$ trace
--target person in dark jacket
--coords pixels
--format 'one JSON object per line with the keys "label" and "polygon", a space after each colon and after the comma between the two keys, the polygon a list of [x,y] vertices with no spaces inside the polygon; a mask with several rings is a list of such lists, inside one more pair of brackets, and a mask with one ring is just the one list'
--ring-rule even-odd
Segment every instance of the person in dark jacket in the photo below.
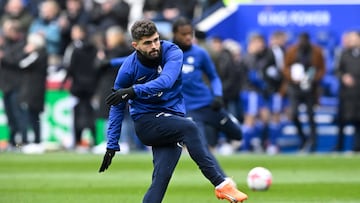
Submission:
{"label": "person in dark jacket", "polygon": [[353,139],[353,145],[352,150],[356,152],[360,152],[360,113],[359,115],[360,107],[360,65],[360,32],[353,31],[348,34],[349,44],[349,48],[342,51],[337,69],[340,82],[339,101],[339,108],[338,112],[339,120],[339,136],[336,149],[339,151],[343,150],[344,138],[344,134],[343,129],[345,124],[347,123],[351,124],[355,127],[355,131]]}
{"label": "person in dark jacket", "polygon": [[[325,73],[325,66],[323,52],[321,47],[311,43],[309,33],[301,33],[298,37],[298,42],[288,48],[285,54],[284,70],[284,76],[289,85],[288,86],[288,94],[291,111],[291,119],[294,123],[297,129],[300,140],[300,147],[301,151],[308,152],[306,151],[315,152],[317,145],[317,139],[316,124],[314,118],[314,112],[313,108],[318,104],[319,84]],[[302,103],[306,105],[307,115],[309,119],[310,129],[310,135],[306,137],[303,131],[301,123],[299,119],[299,111],[298,107]]]}
{"label": "person in dark jacket", "polygon": [[100,62],[99,65],[100,70],[99,75],[99,83],[97,88],[97,92],[100,98],[99,100],[100,104],[98,113],[100,118],[108,118],[108,112],[110,109],[109,105],[105,104],[105,97],[111,93],[111,88],[116,77],[116,75],[121,64],[115,67],[110,64],[110,60],[114,58],[123,57],[130,55],[133,51],[133,49],[128,42],[126,38],[126,34],[124,30],[119,26],[113,26],[106,30],[105,35],[105,49],[98,52],[97,57]]}
{"label": "person in dark jacket", "polygon": [[[18,63],[22,57],[22,50],[26,43],[21,29],[20,23],[16,20],[8,19],[4,21],[2,28],[4,41],[0,48],[0,88],[3,94],[4,106],[8,122],[10,134],[9,137],[9,141],[10,147],[19,146],[27,143],[26,126],[26,120],[21,110],[18,98],[19,94],[20,82],[20,68]],[[18,142],[15,138],[18,133],[22,136],[22,140]]]}
{"label": "person in dark jacket", "polygon": [[33,17],[29,11],[26,8],[23,0],[9,0],[4,2],[6,3],[5,9],[3,13],[1,11],[0,20],[0,26],[7,19],[17,20],[20,24],[21,30],[26,33],[28,30],[31,23],[32,23]]}
{"label": "person in dark jacket", "polygon": [[122,29],[127,30],[129,21],[130,10],[130,6],[126,1],[122,0],[117,1],[111,0],[96,0],[93,7],[90,13],[89,18],[91,26],[92,31],[103,30],[105,30],[112,26],[116,25],[122,27]]}
{"label": "person in dark jacket", "polygon": [[235,41],[230,39],[225,39],[224,41],[220,40],[213,40],[213,45],[219,48],[218,52],[213,59],[223,86],[223,95],[225,108],[237,118],[241,122],[243,119],[243,114],[241,109],[240,92],[242,88],[243,84],[245,80],[246,69],[243,59],[242,61],[241,45]]}
{"label": "person in dark jacket", "polygon": [[82,0],[66,0],[66,8],[60,15],[58,22],[60,27],[61,33],[61,53],[64,53],[65,49],[66,49],[67,45],[71,43],[71,29],[73,25],[78,24],[87,24],[89,20],[89,15],[87,11],[85,10],[84,5]]}
{"label": "person in dark jacket", "polygon": [[82,145],[82,134],[85,129],[90,129],[93,139],[93,143],[96,144],[95,131],[95,113],[91,102],[95,92],[97,84],[97,71],[95,65],[95,60],[97,52],[96,48],[87,38],[87,28],[83,25],[74,25],[72,29],[72,43],[67,48],[65,52],[63,65],[67,72],[67,74],[63,81],[63,85],[67,79],[71,79],[70,93],[77,98],[77,103],[74,107],[74,129],[76,149],[80,151],[88,150]]}
{"label": "person in dark jacket", "polygon": [[44,110],[44,106],[46,85],[47,69],[48,65],[47,60],[47,54],[45,46],[45,40],[43,36],[37,33],[33,33],[28,35],[27,39],[27,43],[23,51],[24,56],[19,62],[19,66],[21,69],[21,84],[19,96],[19,100],[22,110],[26,113],[27,121],[28,121],[27,126],[33,131],[34,135],[34,139],[33,144],[28,145],[23,148],[24,153],[41,153],[44,151],[44,147],[40,145],[41,141],[41,130],[40,113]]}

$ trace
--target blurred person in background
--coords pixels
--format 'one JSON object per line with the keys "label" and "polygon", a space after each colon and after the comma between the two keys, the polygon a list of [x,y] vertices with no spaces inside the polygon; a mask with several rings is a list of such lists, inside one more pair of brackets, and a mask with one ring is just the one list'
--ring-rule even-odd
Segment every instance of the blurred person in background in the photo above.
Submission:
{"label": "blurred person in background", "polygon": [[[271,34],[269,38],[269,48],[271,48],[274,54],[276,65],[279,69],[282,73],[283,72],[285,56],[285,53],[288,45],[289,39],[289,34],[283,31],[279,30],[272,33]],[[288,112],[288,101],[286,92],[287,86],[286,80],[283,77],[282,83],[280,89],[280,94],[283,98],[284,103],[284,110],[283,112],[279,112],[279,114],[275,115],[275,119],[281,119],[281,113],[287,114]]]}
{"label": "blurred person in background", "polygon": [[66,8],[61,13],[58,21],[61,31],[61,40],[62,38],[61,47],[61,53],[65,53],[64,52],[67,46],[71,41],[71,30],[73,25],[77,24],[81,24],[86,25],[89,21],[89,15],[87,11],[85,9],[82,0],[66,0]]}
{"label": "blurred person in background", "polygon": [[61,49],[61,30],[60,26],[58,22],[58,18],[60,13],[60,8],[57,2],[53,0],[44,0],[39,6],[39,16],[34,19],[29,29],[29,33],[37,33],[43,35],[46,41],[46,47],[48,54],[48,62],[49,66],[53,66],[56,67],[60,66],[61,62],[61,55],[60,57]]}
{"label": "blurred person in background", "polygon": [[145,0],[143,7],[143,14],[144,18],[152,20],[155,22],[159,30],[162,39],[170,40],[172,37],[172,33],[171,31],[172,27],[172,23],[176,20],[181,17],[185,17],[192,20],[194,18],[195,12],[197,5],[197,0],[165,0],[161,1],[153,0]]}
{"label": "blurred person in background", "polygon": [[[349,49],[353,48],[351,47],[350,38],[352,31],[344,31],[341,36],[341,41],[339,45],[335,48],[334,53],[334,60],[335,74],[338,79],[339,83],[341,83],[339,76],[339,67],[342,54],[348,49]],[[333,150],[336,152],[342,152],[344,149],[345,133],[344,135],[345,122],[343,122],[341,117],[340,110],[341,106],[340,105],[342,104],[340,96],[338,96],[338,107],[337,105],[338,110],[336,118],[336,122],[338,130],[338,134],[336,143]],[[338,93],[340,93],[340,89],[338,89]]]}
{"label": "blurred person in background", "polygon": [[178,18],[181,17],[185,17],[189,19],[193,19],[195,14],[195,9],[197,5],[197,0],[165,0],[164,3],[161,15],[163,19],[167,21],[172,22]]}
{"label": "blurred person in background", "polygon": [[279,120],[275,119],[276,115],[280,114],[283,108],[283,99],[279,92],[283,80],[281,69],[277,66],[274,53],[272,49],[267,44],[264,37],[260,34],[256,33],[250,37],[247,49],[247,54],[244,58],[244,62],[247,69],[247,77],[242,94],[242,98],[244,107],[244,120],[243,124],[244,140],[243,150],[245,151],[264,152],[265,151],[270,154],[278,153],[277,139],[281,132],[281,127]]}
{"label": "blurred person in background", "polygon": [[[69,78],[71,82],[70,92],[76,99],[76,103],[73,109],[74,119],[74,132],[75,150],[81,153],[89,150],[87,145],[97,145],[95,126],[95,114],[92,102],[93,97],[96,89],[98,76],[98,72],[95,66],[95,62],[97,50],[94,44],[90,41],[86,25],[73,25],[71,33],[72,43],[68,45],[64,56],[63,65],[66,71],[66,75],[62,83],[63,88],[65,83]],[[92,138],[92,143],[86,143],[83,138],[83,134],[86,129],[90,130]]]}
{"label": "blurred person in background", "polygon": [[155,0],[145,0],[143,7],[143,14],[145,18],[153,20],[156,22],[167,22],[171,23],[175,20],[180,17],[185,17],[189,19],[193,19],[195,14],[195,10],[198,3],[196,0],[167,0],[163,1]]}
{"label": "blurred person in background", "polygon": [[0,0],[0,13],[4,13],[4,12],[5,8],[4,10],[6,2],[5,0]]}
{"label": "blurred person in background", "polygon": [[269,46],[272,50],[274,54],[276,65],[279,69],[282,69],[284,65],[285,52],[287,47],[288,39],[288,34],[283,31],[276,31],[272,33],[271,34],[269,40]]}
{"label": "blurred person in background", "polygon": [[[112,26],[106,30],[105,35],[105,42],[104,49],[98,51],[97,55],[99,70],[99,82],[97,88],[96,94],[98,102],[98,106],[96,115],[97,117],[97,123],[101,126],[99,132],[99,136],[106,139],[105,132],[107,124],[107,120],[109,115],[110,106],[105,103],[105,98],[112,92],[111,88],[116,77],[118,71],[122,63],[115,64],[111,64],[111,59],[121,57],[125,57],[131,54],[133,50],[127,38],[127,32],[119,26]],[[122,136],[121,144],[122,152],[125,153],[129,148],[128,143],[129,139],[135,135],[133,124],[126,110],[126,115],[123,122],[124,122],[122,130],[123,131]],[[99,149],[105,150],[103,146],[99,146]]]}
{"label": "blurred person in background", "polygon": [[[28,142],[27,137],[27,133],[26,118],[20,106],[19,99],[19,94],[21,83],[21,78],[19,77],[21,74],[21,70],[19,66],[19,62],[22,58],[23,49],[26,43],[25,37],[22,30],[19,21],[10,19],[4,21],[2,26],[3,42],[0,46],[0,88],[3,94],[3,98],[4,106],[9,128],[9,139],[10,149],[16,146],[26,145]],[[21,140],[16,139],[19,133],[21,137]]]}
{"label": "blurred person in background", "polygon": [[156,21],[158,20],[160,14],[161,14],[164,2],[163,0],[144,0],[143,8],[142,10],[143,16],[144,18]]}
{"label": "blurred person in background", "polygon": [[23,153],[43,153],[45,149],[43,145],[41,145],[41,128],[40,113],[44,110],[45,94],[46,85],[47,69],[48,66],[47,61],[47,56],[45,38],[41,35],[36,33],[32,33],[27,36],[27,41],[26,45],[23,50],[23,57],[18,64],[21,69],[21,85],[19,95],[19,101],[22,109],[26,116],[28,121],[27,126],[33,131],[34,135],[34,139],[32,144],[27,145],[23,147]]}
{"label": "blurred person in background", "polygon": [[343,50],[341,55],[339,61],[337,69],[338,75],[340,81],[339,98],[339,107],[338,111],[339,121],[339,132],[337,144],[336,149],[338,151],[342,151],[344,147],[344,134],[343,129],[346,124],[350,124],[354,126],[355,130],[353,138],[353,145],[351,150],[355,152],[360,152],[360,113],[359,115],[360,107],[360,41],[360,31],[352,31],[347,34],[348,42],[348,47]]}
{"label": "blurred person in background", "polygon": [[3,15],[0,15],[0,24],[1,26],[6,19],[11,19],[16,20],[19,22],[22,32],[27,33],[33,19],[33,16],[26,9],[25,5],[23,0],[8,0],[6,4],[4,13],[0,12]]}
{"label": "blurred person in background", "polygon": [[[289,102],[291,114],[291,120],[296,126],[298,136],[300,139],[299,145],[301,152],[315,152],[317,145],[317,139],[316,124],[314,118],[314,109],[318,102],[320,85],[319,84],[325,73],[325,60],[323,55],[322,48],[312,43],[308,33],[301,33],[298,37],[297,43],[289,47],[285,53],[284,72],[284,76],[288,83],[287,92],[289,98]],[[302,103],[306,106],[306,111],[310,128],[310,133],[307,137],[303,131],[302,124],[299,119],[299,107]]]}
{"label": "blurred person in background", "polygon": [[[180,47],[184,54],[183,60],[182,77],[182,93],[184,97],[186,110],[186,115],[196,122],[202,134],[203,144],[210,148],[215,153],[215,148],[218,143],[218,132],[223,132],[228,142],[232,144],[231,154],[238,149],[242,135],[242,134],[240,125],[236,118],[226,111],[224,107],[222,85],[214,64],[209,55],[204,49],[193,43],[193,27],[191,22],[188,18],[181,17],[173,23],[173,42]],[[208,85],[204,78],[204,76],[208,82]]]}
{"label": "blurred person in background", "polygon": [[93,32],[101,30],[104,31],[110,27],[115,25],[120,26],[123,30],[127,30],[129,21],[130,9],[130,5],[126,1],[122,0],[94,0],[94,4],[92,9],[93,10],[89,11],[90,23],[91,28],[90,32]]}
{"label": "blurred person in background", "polygon": [[[269,47],[272,51],[274,55],[275,59],[275,63],[277,68],[280,73],[281,77],[279,78],[280,84],[278,84],[274,98],[274,102],[278,107],[273,106],[272,110],[270,111],[271,115],[269,127],[269,132],[273,134],[272,136],[273,138],[277,137],[277,138],[283,135],[283,128],[285,124],[288,120],[289,109],[288,100],[286,92],[287,83],[283,76],[283,72],[284,64],[285,54],[288,44],[289,38],[289,34],[284,31],[279,30],[274,32],[270,34],[269,41]],[[276,153],[280,151],[279,146],[275,143],[275,147],[269,148],[268,153]],[[281,102],[275,102],[276,100]],[[277,136],[273,135],[277,133]]]}
{"label": "blurred person in background", "polygon": [[240,92],[243,86],[245,80],[246,68],[244,63],[242,59],[242,49],[241,45],[237,42],[233,40],[229,39],[221,40],[214,39],[212,45],[212,50],[214,50],[213,56],[213,60],[215,64],[218,74],[222,82],[224,104],[226,109],[240,121],[244,120],[243,119],[242,105],[240,99]]}

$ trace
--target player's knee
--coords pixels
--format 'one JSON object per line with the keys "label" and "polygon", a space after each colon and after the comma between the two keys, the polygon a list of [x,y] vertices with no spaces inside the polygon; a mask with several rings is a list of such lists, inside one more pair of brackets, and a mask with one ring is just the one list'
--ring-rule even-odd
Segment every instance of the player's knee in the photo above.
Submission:
{"label": "player's knee", "polygon": [[183,130],[185,134],[198,134],[200,133],[198,128],[194,122],[192,121],[187,122],[183,127],[182,125],[182,130]]}

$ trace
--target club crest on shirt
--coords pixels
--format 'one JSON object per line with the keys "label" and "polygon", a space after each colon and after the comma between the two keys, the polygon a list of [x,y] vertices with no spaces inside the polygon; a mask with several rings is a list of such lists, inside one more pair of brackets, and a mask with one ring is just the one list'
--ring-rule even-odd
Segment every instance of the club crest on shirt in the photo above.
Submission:
{"label": "club crest on shirt", "polygon": [[157,71],[159,75],[162,71],[163,70],[161,66],[159,64]]}
{"label": "club crest on shirt", "polygon": [[194,71],[194,69],[195,69],[193,65],[187,64],[183,64],[182,71],[184,74],[190,73]]}
{"label": "club crest on shirt", "polygon": [[186,58],[186,62],[189,64],[194,64],[195,60],[196,59],[192,56],[190,56]]}
{"label": "club crest on shirt", "polygon": [[185,59],[185,63],[183,64],[182,71],[185,74],[190,73],[194,71],[195,69],[194,65],[193,65],[195,61],[195,58],[193,56],[189,56]]}

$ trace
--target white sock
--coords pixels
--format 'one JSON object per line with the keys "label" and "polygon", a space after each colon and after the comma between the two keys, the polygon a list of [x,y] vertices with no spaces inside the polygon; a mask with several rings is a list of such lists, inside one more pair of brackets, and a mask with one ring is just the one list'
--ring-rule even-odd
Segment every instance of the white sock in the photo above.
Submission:
{"label": "white sock", "polygon": [[221,188],[230,182],[228,181],[230,180],[225,179],[224,181],[215,187],[215,189],[217,189]]}

